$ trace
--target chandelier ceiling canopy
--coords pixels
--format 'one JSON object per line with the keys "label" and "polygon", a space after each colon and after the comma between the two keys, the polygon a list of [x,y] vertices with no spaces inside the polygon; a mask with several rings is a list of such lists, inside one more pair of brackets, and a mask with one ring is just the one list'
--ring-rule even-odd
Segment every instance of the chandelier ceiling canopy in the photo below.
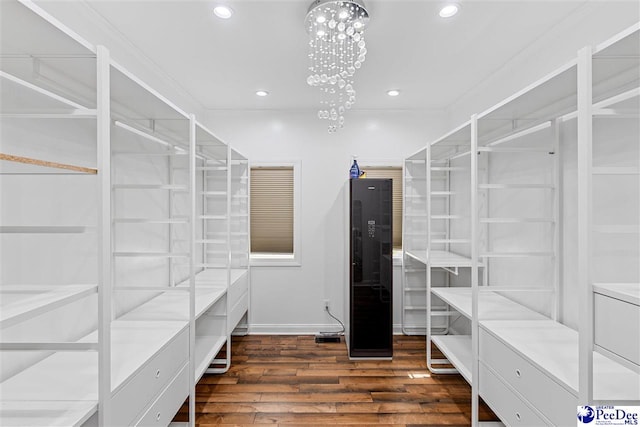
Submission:
{"label": "chandelier ceiling canopy", "polygon": [[329,121],[328,132],[333,133],[344,126],[344,112],[351,108],[357,99],[354,87],[354,76],[365,60],[367,52],[364,34],[369,19],[369,15],[362,0],[316,0],[310,5],[305,21],[305,25],[310,38],[309,45],[310,72],[306,82],[311,86],[319,88],[322,96],[318,118]]}

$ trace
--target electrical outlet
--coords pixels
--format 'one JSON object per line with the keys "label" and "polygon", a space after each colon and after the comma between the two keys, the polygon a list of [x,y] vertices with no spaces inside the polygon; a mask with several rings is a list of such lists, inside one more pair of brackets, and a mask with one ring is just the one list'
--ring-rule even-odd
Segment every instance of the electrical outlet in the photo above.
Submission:
{"label": "electrical outlet", "polygon": [[324,309],[325,311],[329,311],[329,299],[325,299],[324,302]]}

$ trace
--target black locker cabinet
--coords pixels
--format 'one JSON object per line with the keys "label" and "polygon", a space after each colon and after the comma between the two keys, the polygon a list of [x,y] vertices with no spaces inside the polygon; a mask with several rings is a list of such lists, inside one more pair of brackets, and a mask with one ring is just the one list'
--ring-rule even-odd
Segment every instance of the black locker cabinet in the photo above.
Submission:
{"label": "black locker cabinet", "polygon": [[350,184],[350,270],[349,357],[374,357],[391,358],[393,353],[392,328],[392,275],[393,269],[392,220],[392,179],[351,179]]}

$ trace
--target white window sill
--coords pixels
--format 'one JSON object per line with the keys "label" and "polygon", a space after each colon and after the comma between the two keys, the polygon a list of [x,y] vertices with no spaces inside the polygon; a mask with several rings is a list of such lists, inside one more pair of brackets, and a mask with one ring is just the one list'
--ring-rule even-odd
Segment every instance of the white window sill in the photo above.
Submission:
{"label": "white window sill", "polygon": [[291,267],[300,267],[301,265],[299,261],[294,254],[264,253],[250,253],[250,266],[263,267],[261,266],[276,267],[288,266]]}

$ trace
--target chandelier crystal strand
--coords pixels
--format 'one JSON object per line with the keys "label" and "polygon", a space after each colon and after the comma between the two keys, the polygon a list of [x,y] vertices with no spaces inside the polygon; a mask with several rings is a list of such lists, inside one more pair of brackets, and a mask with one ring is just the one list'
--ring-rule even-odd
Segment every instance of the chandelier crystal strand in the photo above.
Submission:
{"label": "chandelier crystal strand", "polygon": [[364,31],[370,17],[361,0],[315,0],[310,6],[305,23],[310,39],[309,45],[310,71],[307,82],[310,86],[319,88],[321,93],[321,106],[317,117],[329,121],[328,132],[333,133],[344,126],[344,112],[350,109],[357,99],[354,87],[354,76],[365,60],[367,54]]}

